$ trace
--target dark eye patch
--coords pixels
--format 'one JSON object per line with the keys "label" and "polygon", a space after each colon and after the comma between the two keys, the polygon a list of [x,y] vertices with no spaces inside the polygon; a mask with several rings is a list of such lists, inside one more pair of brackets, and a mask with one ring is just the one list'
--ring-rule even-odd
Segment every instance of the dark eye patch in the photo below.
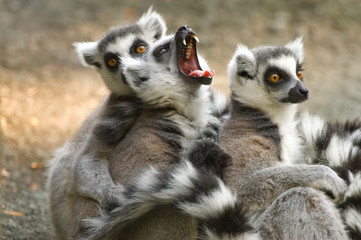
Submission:
{"label": "dark eye patch", "polygon": [[[267,85],[274,86],[278,85],[286,81],[290,78],[289,74],[287,73],[283,70],[277,67],[269,67],[266,71],[264,76],[265,82]],[[268,80],[269,78],[272,74],[278,74],[279,76],[279,80],[275,83]]]}
{"label": "dark eye patch", "polygon": [[163,55],[169,51],[170,47],[170,42],[168,42],[164,44],[159,46],[158,47],[154,49],[153,54],[153,55],[157,61],[160,61],[162,59]]}
{"label": "dark eye patch", "polygon": [[[136,39],[135,39],[132,45],[129,50],[130,55],[134,57],[140,57],[144,55],[148,50],[148,44],[145,43],[142,39],[138,38]],[[145,47],[145,51],[141,53],[139,53],[137,52],[137,48],[141,46],[144,46]]]}
{"label": "dark eye patch", "polygon": [[[120,60],[119,55],[109,52],[104,54],[104,61],[105,65],[109,70],[113,72],[117,71],[120,65]],[[111,64],[108,63],[113,62],[114,59],[116,62],[116,64],[115,65]]]}

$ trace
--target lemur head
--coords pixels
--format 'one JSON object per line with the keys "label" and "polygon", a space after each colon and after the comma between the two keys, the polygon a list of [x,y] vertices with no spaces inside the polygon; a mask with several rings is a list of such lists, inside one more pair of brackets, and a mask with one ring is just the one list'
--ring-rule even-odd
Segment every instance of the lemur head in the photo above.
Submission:
{"label": "lemur head", "polygon": [[266,112],[271,108],[273,109],[305,101],[308,97],[308,91],[303,82],[302,70],[303,54],[304,56],[302,38],[297,39],[283,46],[265,46],[249,50],[246,46],[239,45],[235,53],[228,66],[228,72],[230,80],[230,85],[233,97],[242,103],[251,107],[257,108]]}
{"label": "lemur head", "polygon": [[205,60],[197,54],[197,46],[198,38],[194,32],[187,26],[183,26],[178,29],[175,35],[168,36],[154,44],[146,55],[142,60],[131,58],[127,59],[127,64],[124,65],[123,70],[131,87],[143,101],[155,104],[162,104],[171,103],[186,104],[197,99],[200,95],[205,94],[209,84],[211,84],[214,75],[214,71],[209,71]]}
{"label": "lemur head", "polygon": [[132,93],[132,92],[128,85],[127,80],[121,70],[125,58],[141,58],[148,52],[151,45],[156,41],[164,37],[166,30],[166,26],[162,17],[151,8],[136,23],[115,28],[112,29],[99,40],[94,42],[86,42],[74,43],[78,55],[83,65],[88,66],[93,66],[99,72],[110,91],[116,94],[122,95]]}

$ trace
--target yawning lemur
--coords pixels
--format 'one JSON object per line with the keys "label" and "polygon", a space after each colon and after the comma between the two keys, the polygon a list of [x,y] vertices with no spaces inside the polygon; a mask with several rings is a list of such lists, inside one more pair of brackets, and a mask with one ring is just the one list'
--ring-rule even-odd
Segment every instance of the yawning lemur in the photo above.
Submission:
{"label": "yawning lemur", "polygon": [[[124,143],[117,146],[114,153],[123,155],[121,159],[118,155],[112,155],[110,162],[111,175],[117,181],[126,185],[124,205],[101,217],[89,221],[88,239],[110,239],[118,237],[125,239],[197,239],[199,228],[202,239],[257,239],[257,235],[249,223],[241,205],[234,196],[214,174],[195,169],[188,161],[202,169],[199,165],[200,159],[205,158],[209,165],[208,169],[213,169],[219,160],[221,151],[213,142],[215,138],[211,137],[211,145],[208,145],[209,132],[207,125],[215,121],[209,111],[208,87],[201,84],[210,84],[212,71],[203,71],[205,64],[199,64],[196,48],[197,39],[191,30],[184,26],[179,29],[175,35],[159,42],[153,47],[144,60],[128,59],[123,69],[129,84],[144,103],[144,119],[141,117],[127,135]],[[178,154],[185,148],[189,150],[187,144],[191,149],[181,161]],[[156,170],[149,170],[149,164],[155,166]],[[192,139],[201,139],[196,142],[188,142]],[[138,178],[133,177],[145,170]],[[136,141],[140,146],[133,146]]]}
{"label": "yawning lemur", "polygon": [[292,159],[300,153],[293,146],[300,144],[288,131],[296,131],[295,124],[290,113],[295,112],[295,104],[307,100],[308,92],[302,81],[303,44],[300,38],[286,45],[277,47],[271,46],[255,48],[250,50],[244,46],[239,46],[228,66],[228,70],[232,94],[231,101],[231,116],[224,126],[220,140],[220,145],[233,159],[233,164],[225,169],[224,176],[226,184],[238,193],[238,197],[243,200],[244,205],[255,217],[255,223],[261,236],[267,239],[347,239],[347,235],[340,217],[333,203],[321,192],[316,189],[326,192],[336,203],[341,200],[346,189],[345,183],[329,168],[325,166],[307,165],[291,165]]}
{"label": "yawning lemur", "polygon": [[166,29],[164,21],[160,15],[151,9],[143,15],[137,23],[111,29],[103,38],[95,42],[76,43],[75,46],[80,59],[85,66],[93,66],[99,73],[111,92],[106,98],[102,105],[89,116],[75,136],[56,152],[55,157],[50,162],[49,176],[50,210],[57,239],[69,238],[68,226],[71,222],[72,211],[70,207],[79,196],[86,197],[95,201],[104,209],[111,209],[119,205],[122,200],[122,186],[113,182],[109,174],[107,157],[113,146],[119,142],[131,127],[142,108],[142,104],[128,85],[121,71],[122,62],[125,57],[138,59],[144,56],[151,44],[164,36]]}
{"label": "yawning lemur", "polygon": [[[182,27],[174,37],[170,37],[148,53],[145,61],[133,57],[123,58],[121,68],[123,75],[142,103],[142,108],[134,123],[119,143],[113,146],[113,151],[108,153],[110,177],[117,183],[130,187],[140,173],[148,169],[152,165],[161,170],[170,169],[176,163],[180,162],[184,149],[187,149],[191,141],[196,139],[213,141],[217,139],[217,132],[220,122],[219,118],[226,106],[224,99],[211,92],[205,84],[210,84],[214,73],[207,70],[203,71],[199,66],[204,66],[204,62],[199,63],[196,51],[196,44],[197,36],[186,27]],[[203,216],[197,216],[182,214],[173,206],[164,206],[153,210],[133,223],[117,235],[125,239],[162,239],[166,238],[179,239],[197,239],[197,218],[202,220]],[[62,235],[68,238],[77,238],[82,236],[81,222],[86,218],[96,216],[100,213],[95,201],[80,195],[68,196],[66,192],[66,186],[52,184],[62,191],[57,196],[60,201],[57,211],[65,213],[57,223]],[[240,206],[229,201],[225,198],[219,209],[224,205],[231,205],[232,211],[236,211],[239,219],[235,224],[240,226],[236,232],[239,236],[252,228],[246,225]],[[209,230],[205,227],[205,234],[213,236],[223,228]],[[189,195],[182,206],[195,202],[194,195]],[[204,226],[212,226],[214,213],[204,222]],[[210,195],[214,189],[210,183],[209,187]],[[53,196],[54,206],[56,202],[55,196]],[[92,170],[92,168],[84,168],[84,170]],[[185,214],[188,209],[184,207]],[[219,204],[218,199],[215,204]],[[218,210],[216,214],[221,214]]]}

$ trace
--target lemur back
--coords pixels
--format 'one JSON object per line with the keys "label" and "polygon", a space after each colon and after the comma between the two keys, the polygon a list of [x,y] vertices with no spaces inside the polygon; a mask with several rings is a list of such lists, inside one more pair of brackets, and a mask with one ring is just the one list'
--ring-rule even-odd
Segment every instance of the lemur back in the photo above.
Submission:
{"label": "lemur back", "polygon": [[296,144],[290,136],[285,136],[288,130],[292,128],[294,123],[289,121],[290,125],[277,125],[279,119],[288,120],[290,111],[294,111],[294,104],[307,100],[308,92],[302,81],[302,74],[303,48],[301,40],[298,39],[284,46],[274,47],[261,47],[249,50],[246,46],[239,46],[228,66],[232,96],[231,116],[224,126],[220,139],[220,145],[233,159],[233,164],[225,169],[224,176],[226,184],[237,193],[244,205],[254,216],[254,220],[261,237],[268,239],[348,239],[341,220],[333,204],[323,193],[315,190],[325,191],[336,202],[341,199],[346,189],[345,183],[329,168],[324,166],[292,165],[290,160],[297,152],[290,151],[289,145]]}

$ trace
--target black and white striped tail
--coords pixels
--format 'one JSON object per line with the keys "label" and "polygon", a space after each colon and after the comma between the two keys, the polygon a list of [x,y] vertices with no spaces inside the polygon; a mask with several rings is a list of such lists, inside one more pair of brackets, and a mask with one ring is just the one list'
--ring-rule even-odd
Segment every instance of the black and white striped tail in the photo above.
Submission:
{"label": "black and white striped tail", "polygon": [[203,232],[203,239],[257,239],[257,235],[249,223],[245,212],[240,204],[236,202],[236,197],[224,184],[219,178],[212,173],[208,171],[195,168],[189,161],[184,160],[172,169],[167,171],[160,171],[152,168],[141,175],[131,186],[126,189],[125,194],[126,199],[123,205],[109,213],[104,213],[98,218],[90,219],[86,220],[88,239],[108,239],[116,235],[118,231],[134,220],[146,213],[157,206],[171,204],[178,206],[180,210],[199,220],[201,228]]}
{"label": "black and white striped tail", "polygon": [[306,145],[314,154],[311,159],[311,164],[321,164],[326,165],[333,169],[340,177],[344,179],[349,186],[342,203],[338,206],[341,210],[341,212],[349,232],[350,239],[361,239],[361,118],[343,123],[327,123],[316,116],[302,114],[300,120],[300,129],[306,141]]}

